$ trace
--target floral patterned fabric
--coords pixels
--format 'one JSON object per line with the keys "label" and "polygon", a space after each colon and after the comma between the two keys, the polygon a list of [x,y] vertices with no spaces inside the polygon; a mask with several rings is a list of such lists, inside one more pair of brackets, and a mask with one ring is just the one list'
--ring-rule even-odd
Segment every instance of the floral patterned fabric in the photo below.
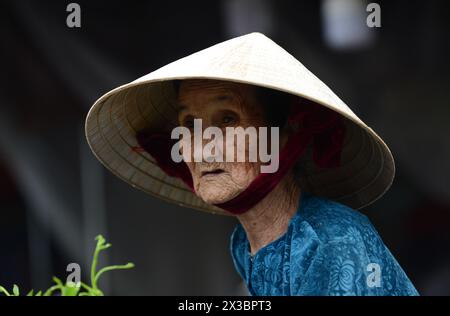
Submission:
{"label": "floral patterned fabric", "polygon": [[230,248],[234,264],[238,272],[245,282],[250,294],[266,296],[275,295],[419,295],[403,270],[388,249],[366,216],[342,204],[303,192],[297,212],[290,220],[287,231],[280,237],[259,250],[252,258],[250,254],[250,246],[245,231],[239,222],[231,236]]}

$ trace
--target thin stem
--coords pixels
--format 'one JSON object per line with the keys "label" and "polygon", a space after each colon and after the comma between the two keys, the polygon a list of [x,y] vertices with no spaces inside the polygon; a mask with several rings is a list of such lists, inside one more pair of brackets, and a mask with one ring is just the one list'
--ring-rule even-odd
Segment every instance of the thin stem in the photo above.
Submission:
{"label": "thin stem", "polygon": [[96,281],[95,277],[97,264],[98,262],[98,258],[100,251],[109,247],[109,244],[103,246],[105,239],[100,235],[96,236],[97,244],[94,252],[93,261],[91,267],[91,284],[92,288],[96,289],[97,287]]}
{"label": "thin stem", "polygon": [[100,276],[104,273],[108,271],[114,270],[125,269],[130,269],[134,267],[134,264],[132,263],[128,263],[125,265],[117,265],[105,267],[99,270],[95,277],[96,284]]}
{"label": "thin stem", "polygon": [[62,294],[62,289],[60,285],[55,285],[51,287],[44,293],[43,297],[44,296],[50,296],[52,295],[54,291],[59,290],[60,290]]}
{"label": "thin stem", "polygon": [[84,283],[82,282],[80,282],[82,288],[83,288],[89,292],[92,291],[91,287],[90,287]]}
{"label": "thin stem", "polygon": [[[96,247],[93,258],[93,261],[91,267],[91,286],[94,288],[96,288],[95,273],[96,268],[98,259],[99,249],[100,248]],[[98,244],[97,245],[98,247]]]}

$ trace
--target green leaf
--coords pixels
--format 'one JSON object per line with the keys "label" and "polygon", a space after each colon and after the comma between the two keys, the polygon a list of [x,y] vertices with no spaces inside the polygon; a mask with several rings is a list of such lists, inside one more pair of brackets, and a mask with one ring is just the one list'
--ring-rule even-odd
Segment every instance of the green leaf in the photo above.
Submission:
{"label": "green leaf", "polygon": [[11,294],[2,286],[0,286],[0,293],[2,293],[6,296],[11,296]]}
{"label": "green leaf", "polygon": [[78,284],[78,285],[72,282],[69,282],[63,287],[62,296],[77,296],[77,295],[80,290],[80,286],[82,285]]}
{"label": "green leaf", "polygon": [[54,285],[44,292],[43,296],[52,296],[53,292],[57,291],[58,290],[62,292],[63,291],[61,286],[59,285]]}
{"label": "green leaf", "polygon": [[19,288],[15,283],[13,287],[13,292],[14,296],[19,296],[20,294]]}
{"label": "green leaf", "polygon": [[61,280],[58,278],[54,276],[53,277],[52,279],[56,284],[57,285],[59,286],[62,287],[64,286]]}
{"label": "green leaf", "polygon": [[88,291],[88,292],[92,290],[92,288],[85,284],[86,283],[80,282],[81,287],[87,291]]}
{"label": "green leaf", "polygon": [[34,291],[32,288],[32,290],[28,292],[26,296],[33,296]]}

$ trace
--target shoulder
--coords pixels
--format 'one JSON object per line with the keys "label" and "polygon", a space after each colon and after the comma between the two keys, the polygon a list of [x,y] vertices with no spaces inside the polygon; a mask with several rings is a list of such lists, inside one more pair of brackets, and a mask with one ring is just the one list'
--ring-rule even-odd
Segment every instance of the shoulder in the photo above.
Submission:
{"label": "shoulder", "polygon": [[[334,201],[312,195],[307,200],[297,219],[296,228],[305,226],[317,236],[317,246],[313,257],[304,273],[298,278],[295,292],[310,295],[416,295],[416,291],[404,272],[387,248],[371,223],[368,217],[349,207]],[[379,272],[380,284],[371,285],[370,278]]]}
{"label": "shoulder", "polygon": [[361,242],[370,240],[371,242],[380,241],[380,237],[371,223],[368,217],[349,207],[340,203],[324,198],[310,195],[303,206],[297,220],[299,222],[306,222],[316,234],[321,244],[325,244],[345,240],[348,242]]}

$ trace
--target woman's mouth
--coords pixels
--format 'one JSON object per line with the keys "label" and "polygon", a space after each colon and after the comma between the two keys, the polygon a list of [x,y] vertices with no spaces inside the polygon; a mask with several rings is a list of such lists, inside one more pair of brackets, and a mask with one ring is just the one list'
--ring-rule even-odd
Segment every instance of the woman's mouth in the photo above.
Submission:
{"label": "woman's mouth", "polygon": [[219,175],[225,172],[223,169],[213,169],[215,170],[205,171],[201,172],[201,177],[206,177]]}

